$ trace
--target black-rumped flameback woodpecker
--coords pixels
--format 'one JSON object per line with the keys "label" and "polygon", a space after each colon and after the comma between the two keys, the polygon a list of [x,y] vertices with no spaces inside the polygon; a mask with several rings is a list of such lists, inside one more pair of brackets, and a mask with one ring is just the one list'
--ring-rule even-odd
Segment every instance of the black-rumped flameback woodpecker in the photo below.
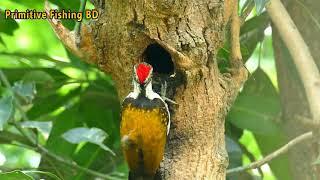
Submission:
{"label": "black-rumped flameback woodpecker", "polygon": [[139,179],[144,180],[153,179],[163,157],[167,137],[170,127],[170,116],[167,104],[165,102],[160,95],[153,91],[152,86],[152,73],[153,69],[152,66],[146,63],[141,63],[134,66],[133,85],[133,90],[124,100],[122,104],[120,131],[122,149],[129,168],[129,180]]}

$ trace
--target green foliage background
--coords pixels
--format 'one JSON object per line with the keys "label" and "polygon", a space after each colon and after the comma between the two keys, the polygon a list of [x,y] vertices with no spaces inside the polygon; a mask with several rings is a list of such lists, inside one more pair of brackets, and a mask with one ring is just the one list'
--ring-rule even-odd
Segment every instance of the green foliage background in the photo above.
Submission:
{"label": "green foliage background", "polygon": [[[4,172],[12,172],[0,174],[0,179],[28,179],[44,177],[55,179],[92,179],[92,175],[70,167],[46,155],[40,154],[29,144],[25,138],[14,126],[13,122],[19,123],[22,127],[31,129],[36,132],[38,143],[68,161],[73,161],[83,167],[109,175],[109,179],[126,179],[127,171],[119,146],[119,101],[111,77],[101,72],[97,68],[83,62],[66,50],[55,35],[47,21],[43,20],[4,20],[3,15],[4,9],[25,11],[27,9],[43,10],[44,1],[40,0],[31,1],[7,0],[0,0],[0,67],[12,85],[14,94],[18,97],[28,118],[27,122],[22,117],[23,115],[15,105],[12,92],[1,82],[0,87],[0,127],[2,127],[0,134],[0,169]],[[253,11],[241,30],[241,49],[246,66],[252,74],[239,95],[227,118],[226,125],[226,141],[230,160],[229,168],[240,166],[254,161],[271,152],[286,142],[284,138],[278,123],[280,111],[280,106],[272,46],[271,30],[266,13]],[[229,179],[291,179],[288,169],[287,156],[282,156],[259,169],[227,177]],[[230,45],[228,41],[219,52],[218,61],[222,72],[227,71]],[[50,2],[60,8],[78,10],[80,1],[70,1],[51,0]],[[75,21],[62,21],[68,28],[73,29]],[[257,1],[259,10],[265,1]],[[241,0],[241,7],[245,7],[247,3]],[[93,8],[88,3],[87,8]]]}

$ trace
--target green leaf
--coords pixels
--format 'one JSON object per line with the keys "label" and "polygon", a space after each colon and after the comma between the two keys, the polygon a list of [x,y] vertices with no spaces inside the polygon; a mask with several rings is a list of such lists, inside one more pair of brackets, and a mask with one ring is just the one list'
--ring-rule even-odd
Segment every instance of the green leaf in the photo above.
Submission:
{"label": "green leaf", "polygon": [[[280,131],[274,134],[270,135],[268,135],[254,134],[254,136],[261,152],[263,156],[265,156],[273,152],[277,149],[278,149],[282,146],[287,143],[287,138],[286,140],[285,136],[282,131]],[[291,174],[290,175],[288,154],[285,154],[280,156],[269,162],[268,163],[276,179],[293,179],[292,175]]]}
{"label": "green leaf", "polygon": [[107,133],[100,129],[96,128],[74,128],[64,133],[62,136],[64,139],[73,144],[78,144],[84,142],[88,142],[99,145],[100,147],[106,151],[110,152],[111,154],[115,155],[115,153],[109,148],[103,144],[103,142],[107,136]]}
{"label": "green leaf", "polygon": [[13,97],[11,96],[5,96],[0,99],[0,130],[2,131],[4,126],[11,117],[13,116],[14,112],[13,101]]}
{"label": "green leaf", "polygon": [[60,93],[55,93],[51,95],[50,94],[46,96],[42,97],[38,95],[34,101],[33,106],[27,113],[28,117],[33,119],[38,118],[43,115],[49,114],[50,113],[61,107],[67,106],[67,104],[79,95],[81,91],[81,87],[79,87],[72,90],[70,90],[70,92],[64,95],[63,95]]}
{"label": "green leaf", "polygon": [[[80,126],[84,124],[80,121],[80,113],[77,106],[73,106],[68,108],[61,113],[55,117],[53,117],[53,126],[51,132],[47,141],[45,147],[51,151],[63,157],[67,160],[71,160],[73,155],[77,148],[77,145],[69,143],[63,140],[61,136],[64,132],[72,128]],[[57,174],[61,175],[65,179],[74,179],[74,173],[78,173],[77,169],[73,169],[60,163],[52,163],[44,160],[51,157],[46,156],[42,158],[40,166],[43,170],[48,171],[52,171],[52,168],[56,169]]]}
{"label": "green leaf", "polygon": [[58,70],[51,68],[18,68],[14,69],[2,69],[8,78],[10,82],[20,81],[22,77],[23,82],[35,82],[37,89],[37,94],[34,99],[32,108],[26,113],[30,119],[34,119],[38,118],[42,115],[47,114],[53,111],[67,103],[69,99],[74,97],[74,96],[79,94],[80,89],[72,90],[66,94],[62,94],[58,92],[57,93],[58,89],[62,87],[66,82],[70,80],[70,77]]}
{"label": "green leaf", "polygon": [[19,27],[18,23],[14,20],[10,18],[6,19],[5,18],[3,14],[4,14],[4,11],[0,9],[0,34],[1,32],[6,34],[12,36],[14,31],[19,28]]}
{"label": "green leaf", "polygon": [[20,171],[16,170],[14,171],[2,173],[0,173],[0,179],[3,180],[33,180],[33,178]]}
{"label": "green leaf", "polygon": [[[62,82],[62,83],[71,78],[67,76],[67,75],[58,70],[51,68],[17,68],[13,69],[2,69],[6,75],[10,82],[13,82],[21,80],[22,77],[28,81],[32,81],[32,77],[34,79],[33,81],[37,83],[39,82],[36,80],[41,80],[41,78],[37,77],[34,76],[34,71],[42,71],[46,73],[51,76],[54,80],[56,82]],[[31,73],[31,75],[27,75],[30,73]],[[42,74],[37,73],[40,75]]]}
{"label": "green leaf", "polygon": [[76,150],[76,145],[68,143],[69,142],[63,141],[63,140],[61,136],[64,132],[72,128],[80,126],[82,124],[79,119],[80,119],[80,115],[78,109],[79,108],[75,106],[70,108],[69,108],[64,111],[56,117],[53,121],[53,126],[49,137],[46,144],[46,147],[50,150],[60,155],[64,156],[71,157],[74,152],[75,148]]}
{"label": "green leaf", "polygon": [[24,128],[34,128],[41,132],[45,135],[47,136],[49,135],[52,128],[52,122],[50,121],[43,121],[45,122],[37,121],[23,121],[25,122],[21,122],[20,125]]}
{"label": "green leaf", "polygon": [[[104,81],[100,80],[101,81],[92,81],[90,86],[86,90],[86,91],[81,94],[80,99],[80,111],[83,112],[83,120],[87,123],[89,127],[97,127],[104,130],[112,139],[119,137],[118,132],[119,127],[118,122],[120,111],[120,104],[117,95],[113,86],[111,86],[109,82]],[[95,112],[100,112],[99,114]]]}
{"label": "green leaf", "polygon": [[227,121],[225,123],[225,135],[237,141],[241,138],[244,132],[244,130],[233,125],[231,122]]}
{"label": "green leaf", "polygon": [[50,74],[44,71],[40,70],[33,70],[31,71],[26,73],[23,78],[23,81],[28,82],[32,82],[44,84],[49,83],[53,83],[55,80]]}
{"label": "green leaf", "polygon": [[243,90],[237,98],[228,115],[227,120],[236,126],[243,129],[247,129],[255,133],[260,134],[273,134],[279,132],[278,125],[275,120],[278,116],[280,112],[280,103],[279,99],[278,94],[272,83],[266,74],[259,67],[253,74],[249,79],[245,85]]}
{"label": "green leaf", "polygon": [[[266,12],[261,14],[262,15],[256,16],[246,21],[242,27],[241,25],[240,40],[241,50],[243,61],[246,62],[251,56],[256,48],[257,44],[263,40],[264,38],[264,31],[269,24],[270,20]],[[223,72],[225,72],[227,67],[229,66],[230,50],[231,46],[229,41],[226,41],[223,47],[218,51],[219,69]]]}
{"label": "green leaf", "polygon": [[257,14],[260,14],[263,10],[265,6],[268,2],[270,0],[254,0],[255,2]]}
{"label": "green leaf", "polygon": [[42,9],[44,6],[44,0],[23,0],[25,1],[17,0],[10,0],[18,4],[20,4],[24,6],[29,9],[35,9],[42,10]]}
{"label": "green leaf", "polygon": [[270,18],[266,12],[258,16],[256,16],[246,21],[242,27],[241,28],[240,37],[241,51],[243,59],[245,63],[251,56],[256,48],[256,47],[258,43],[263,41],[264,37],[264,31],[268,26],[270,22]]}
{"label": "green leaf", "polygon": [[[80,103],[79,112],[81,112],[81,121],[86,123],[87,127],[95,127],[99,128],[103,130],[108,134],[108,138],[103,143],[108,147],[112,147],[112,150],[117,154],[121,154],[120,150],[119,119],[119,107],[120,107],[118,98],[114,87],[109,77],[99,73],[97,81],[91,81],[89,86],[86,89],[80,96]],[[114,172],[114,167],[119,166],[119,163],[123,164],[123,161],[118,161],[111,156],[110,157],[110,153],[103,150],[98,146],[90,143],[87,143],[83,145],[81,149],[76,152],[73,157],[77,162],[85,167],[98,170],[102,167],[107,167],[103,173],[110,173]],[[80,172],[75,179],[88,179],[87,175]],[[91,156],[87,156],[88,152]],[[79,68],[83,68],[81,65]]]}
{"label": "green leaf", "polygon": [[[66,9],[73,11],[78,11],[80,7],[80,1],[78,0],[74,1],[76,0],[60,1],[62,0],[48,0],[52,3],[57,4],[55,5],[59,6],[60,11],[61,10],[63,9],[68,10]],[[69,29],[69,30],[73,30],[75,23],[75,21],[73,20],[67,20],[63,19],[62,21],[63,25]]]}
{"label": "green leaf", "polygon": [[70,9],[76,11],[78,11],[80,7],[80,1],[69,0],[65,1],[57,0],[49,0],[50,2],[55,4],[59,6],[61,10],[62,9]]}
{"label": "green leaf", "polygon": [[13,89],[18,96],[18,97],[22,99],[24,103],[29,104],[31,103],[34,98],[36,93],[36,89],[35,84],[34,82],[29,82],[19,81],[14,83]]}
{"label": "green leaf", "polygon": [[0,44],[1,44],[6,47],[6,45],[1,36],[0,37]]}

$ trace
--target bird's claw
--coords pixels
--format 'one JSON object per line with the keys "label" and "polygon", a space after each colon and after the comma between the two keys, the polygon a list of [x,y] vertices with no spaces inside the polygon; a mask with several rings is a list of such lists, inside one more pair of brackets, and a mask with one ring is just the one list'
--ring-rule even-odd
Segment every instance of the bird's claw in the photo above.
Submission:
{"label": "bird's claw", "polygon": [[178,104],[174,101],[166,97],[167,83],[165,80],[163,85],[162,83],[161,85],[160,96],[161,96],[163,100],[176,105]]}

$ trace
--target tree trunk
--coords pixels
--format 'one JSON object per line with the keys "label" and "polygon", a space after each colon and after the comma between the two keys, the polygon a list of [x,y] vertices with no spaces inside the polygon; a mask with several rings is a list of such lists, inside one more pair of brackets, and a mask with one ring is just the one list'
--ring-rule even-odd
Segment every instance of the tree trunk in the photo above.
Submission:
{"label": "tree trunk", "polygon": [[[307,118],[311,117],[307,100],[304,88],[297,71],[288,51],[274,28],[273,31],[273,43],[275,51],[276,63],[278,75],[278,81],[281,97],[283,113],[283,122],[288,139],[291,139],[307,131],[311,131],[313,127],[310,126]],[[290,15],[307,44],[319,69],[320,66],[320,61],[318,57],[320,57],[320,37],[316,35],[319,34],[320,30],[317,25],[317,21],[320,22],[320,13],[318,9],[320,6],[320,2],[313,0],[308,0],[304,1],[286,1],[288,11]],[[320,179],[320,169],[311,164],[313,163],[318,155],[319,151],[316,144],[308,143],[307,142],[302,144],[290,151],[290,168],[294,178],[298,180],[303,179]],[[302,117],[308,117],[303,119],[304,123],[301,122]]]}
{"label": "tree trunk", "polygon": [[[101,13],[99,19],[91,22],[88,26],[83,26],[80,49],[87,51],[84,57],[89,57],[89,62],[97,64],[104,71],[111,74],[118,90],[119,96],[122,100],[132,89],[131,85],[133,65],[141,61],[146,61],[153,65],[156,73],[155,78],[161,81],[168,80],[168,96],[175,101],[178,105],[169,104],[172,117],[171,129],[164,158],[159,173],[161,179],[226,179],[225,171],[228,164],[224,135],[224,119],[241,86],[246,78],[246,72],[242,66],[232,70],[233,74],[221,74],[218,68],[216,56],[219,49],[223,44],[225,24],[230,14],[228,9],[230,4],[220,0],[178,0],[174,1],[168,0],[146,1],[107,1],[92,0],[93,4]],[[88,47],[87,42],[93,42],[94,46]],[[61,34],[54,25],[57,33],[61,39]],[[170,76],[173,68],[176,76]]]}

